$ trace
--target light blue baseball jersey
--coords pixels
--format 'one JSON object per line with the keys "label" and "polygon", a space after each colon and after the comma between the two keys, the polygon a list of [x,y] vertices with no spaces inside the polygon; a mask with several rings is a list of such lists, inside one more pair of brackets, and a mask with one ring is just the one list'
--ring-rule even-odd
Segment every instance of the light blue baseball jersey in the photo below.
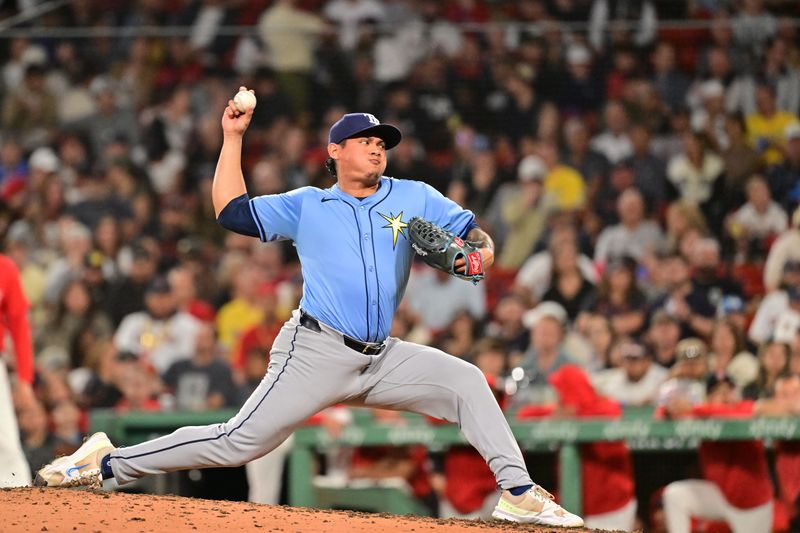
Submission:
{"label": "light blue baseball jersey", "polygon": [[303,187],[286,193],[256,197],[249,202],[262,241],[288,239],[293,240],[301,263],[304,283],[300,307],[314,317],[345,334],[363,342],[380,342],[388,336],[395,311],[403,296],[409,276],[413,253],[408,239],[407,222],[414,216],[419,216],[452,231],[462,237],[474,226],[474,215],[426,184],[418,181],[395,179],[383,176],[376,193],[360,200],[340,190],[337,184],[325,190],[313,187]]}

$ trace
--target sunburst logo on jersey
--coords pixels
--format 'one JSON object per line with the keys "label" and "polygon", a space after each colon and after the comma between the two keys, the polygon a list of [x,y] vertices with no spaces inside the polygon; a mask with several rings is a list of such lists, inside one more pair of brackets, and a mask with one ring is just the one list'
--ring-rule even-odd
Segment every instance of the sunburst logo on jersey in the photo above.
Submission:
{"label": "sunburst logo on jersey", "polygon": [[404,228],[408,227],[408,224],[402,221],[403,212],[401,211],[396,217],[390,212],[389,216],[379,213],[377,213],[389,223],[382,228],[391,229],[393,240],[393,249],[395,249],[399,233],[400,234],[407,238],[404,232]]}

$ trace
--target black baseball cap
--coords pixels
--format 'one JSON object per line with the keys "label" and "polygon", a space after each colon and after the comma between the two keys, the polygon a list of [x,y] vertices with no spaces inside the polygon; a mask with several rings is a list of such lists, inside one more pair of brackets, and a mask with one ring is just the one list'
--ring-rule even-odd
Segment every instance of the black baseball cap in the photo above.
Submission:
{"label": "black baseball cap", "polygon": [[784,263],[783,270],[785,272],[800,272],[800,260],[793,259],[789,259]]}
{"label": "black baseball cap", "polygon": [[149,284],[146,289],[146,294],[164,294],[169,293],[171,289],[167,279],[163,276],[157,276]]}
{"label": "black baseball cap", "polygon": [[338,144],[347,139],[357,137],[375,136],[385,141],[386,149],[390,149],[396,146],[402,140],[402,134],[398,128],[389,124],[382,124],[374,115],[366,113],[350,113],[345,115],[330,127],[328,142]]}
{"label": "black baseball cap", "polygon": [[737,386],[733,378],[729,374],[725,373],[721,375],[714,374],[708,375],[706,379],[706,389],[707,393],[712,392],[720,383],[725,383],[734,388]]}

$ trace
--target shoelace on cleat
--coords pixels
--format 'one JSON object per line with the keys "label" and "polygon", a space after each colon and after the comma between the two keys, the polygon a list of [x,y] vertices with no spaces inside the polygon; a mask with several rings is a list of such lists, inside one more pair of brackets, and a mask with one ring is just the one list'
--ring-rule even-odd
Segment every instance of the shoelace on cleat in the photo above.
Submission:
{"label": "shoelace on cleat", "polygon": [[543,501],[548,501],[546,500],[554,501],[555,499],[554,495],[550,493],[539,485],[536,485],[531,491]]}

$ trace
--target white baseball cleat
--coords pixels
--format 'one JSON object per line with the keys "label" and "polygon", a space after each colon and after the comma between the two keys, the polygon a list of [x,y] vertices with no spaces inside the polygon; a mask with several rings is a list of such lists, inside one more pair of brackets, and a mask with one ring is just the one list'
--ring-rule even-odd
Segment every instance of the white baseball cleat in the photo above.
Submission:
{"label": "white baseball cleat", "polygon": [[105,433],[99,432],[89,437],[73,454],[57,458],[51,463],[46,465],[37,472],[33,484],[40,487],[70,487],[85,486],[97,488],[102,486],[101,463],[104,456],[110,453],[115,449]]}
{"label": "white baseball cleat", "polygon": [[503,491],[497,505],[492,514],[494,518],[508,521],[560,527],[581,527],[585,525],[582,518],[567,511],[554,501],[554,497],[544,489],[535,484],[531,489],[519,496],[514,496],[508,491]]}

